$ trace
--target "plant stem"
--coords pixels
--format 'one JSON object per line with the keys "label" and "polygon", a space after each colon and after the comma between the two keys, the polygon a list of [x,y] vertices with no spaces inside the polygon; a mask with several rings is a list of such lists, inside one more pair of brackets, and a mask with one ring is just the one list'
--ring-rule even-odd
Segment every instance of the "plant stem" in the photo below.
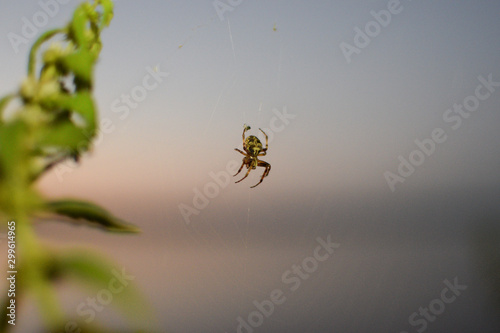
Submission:
{"label": "plant stem", "polygon": [[28,76],[32,75],[34,76],[35,74],[36,66],[36,59],[38,48],[46,41],[51,38],[55,35],[59,33],[63,33],[67,30],[65,29],[57,28],[59,29],[54,29],[46,32],[41,35],[36,41],[33,45],[30,51],[29,57],[28,68]]}

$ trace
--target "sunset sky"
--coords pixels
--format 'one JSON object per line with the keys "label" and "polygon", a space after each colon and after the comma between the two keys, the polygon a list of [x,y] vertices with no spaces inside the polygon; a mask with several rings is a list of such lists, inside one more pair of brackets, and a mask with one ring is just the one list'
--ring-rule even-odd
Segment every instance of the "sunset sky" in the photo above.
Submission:
{"label": "sunset sky", "polygon": [[[452,332],[454,327],[477,328],[482,323],[484,332],[495,332],[499,324],[473,306],[487,302],[486,294],[473,271],[467,228],[481,218],[498,222],[500,181],[500,1],[378,1],[140,1],[116,0],[114,20],[103,34],[103,48],[96,72],[95,96],[104,125],[92,152],[84,157],[79,166],[68,163],[49,172],[38,186],[49,197],[72,196],[95,201],[144,229],[143,235],[124,238],[54,223],[40,226],[41,236],[68,246],[83,243],[88,247],[102,250],[132,271],[158,311],[161,327],[177,332],[236,332],[238,315],[246,318],[256,300],[264,300],[274,288],[287,288],[280,279],[284,271],[312,254],[318,238],[330,236],[340,246],[312,277],[265,321],[258,331],[315,331],[361,332],[373,327],[378,332],[417,332],[408,323],[408,316],[440,295],[444,279],[464,281],[469,287],[438,321],[429,325],[428,332]],[[0,7],[0,95],[14,91],[25,76],[29,46],[42,31],[66,24],[78,1],[61,4],[55,0],[3,2]],[[271,173],[257,188],[248,188],[258,182],[264,168],[253,170],[248,178],[236,185],[226,166],[241,164],[242,156],[233,149],[242,149],[241,134],[245,123],[253,128],[247,133],[264,139],[259,127],[269,134],[269,151],[261,158],[272,165]],[[388,309],[379,308],[377,298],[382,297]]]}

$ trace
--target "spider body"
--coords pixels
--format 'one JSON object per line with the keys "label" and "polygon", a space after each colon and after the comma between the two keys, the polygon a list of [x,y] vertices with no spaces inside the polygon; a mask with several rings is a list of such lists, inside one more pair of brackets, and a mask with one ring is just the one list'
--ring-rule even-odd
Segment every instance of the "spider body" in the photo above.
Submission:
{"label": "spider body", "polygon": [[265,149],[257,137],[252,135],[245,138],[246,131],[250,129],[250,126],[245,125],[242,136],[243,142],[243,146],[244,152],[236,148],[234,149],[246,157],[243,158],[242,164],[238,171],[234,176],[238,175],[240,173],[244,166],[246,166],[248,170],[243,178],[235,182],[238,183],[247,177],[252,169],[256,169],[257,166],[265,168],[264,172],[259,182],[250,188],[255,187],[260,184],[263,180],[269,173],[271,168],[270,164],[264,161],[258,159],[258,157],[266,155],[268,147],[268,137],[266,133],[260,129],[259,130],[265,135],[266,141],[266,145]]}
{"label": "spider body", "polygon": [[262,144],[259,139],[255,136],[251,135],[246,138],[244,144],[244,148],[246,145],[247,149],[246,151],[252,156],[257,157],[258,155],[262,150],[263,149]]}

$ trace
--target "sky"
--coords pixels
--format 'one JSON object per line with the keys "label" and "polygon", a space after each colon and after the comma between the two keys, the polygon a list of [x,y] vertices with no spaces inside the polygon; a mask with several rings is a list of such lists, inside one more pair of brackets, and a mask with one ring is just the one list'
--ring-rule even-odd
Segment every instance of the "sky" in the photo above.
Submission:
{"label": "sky", "polygon": [[[65,247],[80,244],[102,251],[131,270],[156,309],[161,332],[236,332],[239,317],[248,319],[258,301],[269,299],[272,290],[283,290],[287,300],[253,330],[263,332],[339,331],[416,332],[424,324],[410,325],[409,315],[433,301],[454,277],[469,287],[424,329],[429,332],[471,332],[481,326],[483,332],[498,332],[498,309],[489,303],[488,283],[478,273],[487,262],[476,257],[472,243],[478,227],[498,229],[500,188],[500,42],[500,3],[493,1],[413,1],[409,0],[331,1],[116,1],[113,21],[102,37],[104,45],[95,74],[95,97],[104,125],[92,151],[77,165],[68,163],[51,171],[37,186],[49,197],[80,197],[97,202],[144,229],[142,235],[124,238],[56,223],[39,223],[40,236]],[[32,1],[0,3],[0,96],[15,90],[25,75],[29,46],[42,31],[66,24],[78,1]],[[248,134],[264,139],[259,127],[269,135],[269,149],[262,159],[272,165],[271,172],[257,188],[249,188],[260,180],[263,168],[254,169],[244,181],[234,184],[232,175],[243,157],[233,149],[242,149],[241,136],[244,124],[252,126]],[[282,278],[291,266],[311,257],[321,237],[341,245],[293,292]],[[23,37],[26,43],[12,43],[13,34]]]}

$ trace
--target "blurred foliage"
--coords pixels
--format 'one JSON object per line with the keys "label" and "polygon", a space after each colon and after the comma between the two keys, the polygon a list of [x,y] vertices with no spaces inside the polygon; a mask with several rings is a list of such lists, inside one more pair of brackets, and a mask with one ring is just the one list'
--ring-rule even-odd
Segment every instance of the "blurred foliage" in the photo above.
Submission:
{"label": "blurred foliage", "polygon": [[[98,131],[96,108],[92,93],[94,83],[93,72],[102,46],[100,36],[103,29],[108,26],[113,16],[113,4],[111,0],[96,0],[92,3],[86,1],[77,7],[70,23],[65,27],[44,32],[36,41],[30,50],[27,76],[23,81],[19,90],[0,99],[0,216],[5,228],[8,221],[15,221],[16,225],[16,313],[20,310],[21,299],[29,296],[37,302],[46,331],[66,331],[69,321],[58,300],[54,283],[62,278],[75,278],[96,292],[107,288],[113,278],[113,265],[96,255],[91,255],[86,251],[66,250],[62,253],[41,244],[34,233],[32,219],[35,214],[53,214],[66,217],[68,221],[74,220],[112,232],[139,232],[138,228],[121,220],[102,208],[92,203],[70,199],[53,201],[45,198],[37,191],[34,185],[41,176],[56,165],[68,159],[79,160],[80,156],[91,148],[92,141]],[[120,310],[129,318],[147,318],[141,298],[133,286],[128,286],[116,295],[112,305]],[[92,323],[83,323],[81,319],[75,332],[109,332]],[[14,326],[8,324],[6,305],[10,298],[6,298],[2,308],[0,331],[5,332]]]}

